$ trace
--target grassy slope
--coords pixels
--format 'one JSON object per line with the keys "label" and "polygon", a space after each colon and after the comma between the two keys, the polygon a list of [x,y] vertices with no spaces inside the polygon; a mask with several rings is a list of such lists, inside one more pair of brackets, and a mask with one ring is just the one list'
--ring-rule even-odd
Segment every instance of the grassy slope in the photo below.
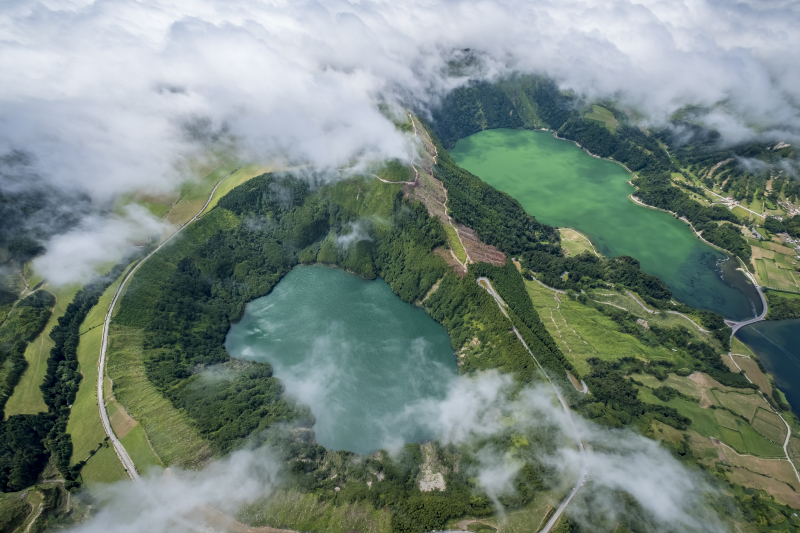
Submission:
{"label": "grassy slope", "polygon": [[269,526],[304,531],[325,531],[329,533],[345,533],[355,531],[363,533],[387,533],[391,532],[390,513],[389,509],[375,510],[369,503],[347,504],[336,506],[329,502],[320,501],[313,494],[303,494],[292,491],[280,490],[265,501],[257,502],[242,512],[239,518],[244,522],[258,526]]}
{"label": "grassy slope", "polygon": [[211,192],[218,181],[241,164],[237,161],[227,162],[207,174],[198,181],[192,184],[187,184],[181,191],[179,200],[166,216],[166,220],[173,224],[180,225],[184,224],[199,212],[207,200]]}
{"label": "grassy slope", "polygon": [[592,107],[592,112],[585,114],[584,118],[596,121],[601,123],[614,134],[618,122],[611,111],[599,105],[593,104]]}
{"label": "grassy slope", "polygon": [[[67,427],[67,431],[72,436],[73,448],[72,465],[87,458],[89,453],[97,447],[106,437],[99,415],[96,393],[97,376],[102,335],[102,325],[106,312],[122,278],[120,278],[107,289],[95,307],[90,311],[80,329],[83,333],[77,350],[80,371],[83,377],[73,405]],[[109,448],[103,448],[89,460],[82,473],[83,479],[88,482],[109,482],[128,477],[114,452]]]}
{"label": "grassy slope", "polygon": [[462,263],[466,261],[466,253],[455,229],[452,225],[446,224],[442,224],[448,237],[448,241],[452,249],[456,256]]}
{"label": "grassy slope", "polygon": [[[142,331],[129,328],[112,325],[109,350],[108,375],[113,382],[113,392],[117,400],[139,424],[136,428],[141,428],[146,435],[157,455],[165,465],[178,465],[186,467],[200,466],[210,455],[210,447],[197,433],[182,413],[176,409],[172,405],[147,379],[142,358]],[[141,441],[137,441],[135,453],[139,454],[140,460],[144,465],[155,464],[141,445]],[[132,429],[129,441],[136,441],[136,435]]]}
{"label": "grassy slope", "polygon": [[26,351],[25,356],[29,364],[14,392],[7,402],[5,410],[6,417],[18,414],[32,414],[47,410],[40,388],[45,375],[50,351],[54,344],[49,335],[53,327],[57,324],[57,320],[61,317],[79,289],[78,285],[55,289],[48,287],[48,291],[55,294],[57,301],[51,317],[40,336],[30,343]]}
{"label": "grassy slope", "polygon": [[[586,359],[596,357],[605,360],[615,360],[624,357],[635,357],[648,360],[674,359],[674,353],[663,347],[652,347],[646,346],[633,336],[619,332],[618,327],[613,321],[598,311],[571,300],[566,295],[558,294],[560,302],[555,299],[555,293],[535,282],[526,281],[526,287],[535,307],[546,327],[570,362],[574,364],[580,374],[585,374],[589,369]],[[630,302],[631,310],[635,303]],[[678,317],[681,322],[686,321]]]}

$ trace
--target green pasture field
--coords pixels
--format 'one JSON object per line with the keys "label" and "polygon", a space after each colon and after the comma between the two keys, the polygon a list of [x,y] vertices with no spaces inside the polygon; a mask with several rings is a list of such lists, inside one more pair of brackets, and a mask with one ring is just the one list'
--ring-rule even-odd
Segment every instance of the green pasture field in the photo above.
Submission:
{"label": "green pasture field", "polygon": [[110,443],[100,448],[100,450],[87,461],[81,471],[81,477],[86,484],[90,487],[99,484],[111,483],[129,478],[113,448]]}
{"label": "green pasture field", "polygon": [[771,295],[778,296],[782,298],[800,299],[800,294],[796,292],[789,292],[773,290],[768,289],[764,291],[765,295]]}
{"label": "green pasture field", "polygon": [[585,114],[583,118],[600,122],[613,133],[615,132],[618,122],[611,111],[599,105],[593,104],[592,107],[592,112]]}
{"label": "green pasture field", "polygon": [[634,357],[647,360],[675,359],[675,353],[661,346],[655,348],[643,345],[639,340],[629,335],[619,332],[615,323],[597,310],[570,299],[565,294],[558,294],[559,302],[555,300],[555,293],[533,281],[525,281],[529,295],[547,330],[554,338],[567,359],[575,366],[582,376],[590,370],[586,360],[591,357],[597,357],[604,360],[615,360],[625,357]]}
{"label": "green pasture field", "polygon": [[456,229],[450,224],[443,224],[444,229],[447,234],[449,243],[451,248],[455,254],[458,259],[463,263],[466,261],[466,253],[462,244],[458,236]]}
{"label": "green pasture field", "polygon": [[152,468],[163,468],[162,464],[149,443],[144,430],[140,424],[137,424],[120,440],[133,461],[135,466],[140,473],[145,474]]}
{"label": "green pasture field", "polygon": [[22,376],[12,395],[7,402],[5,409],[6,418],[16,414],[33,414],[47,410],[40,388],[45,376],[47,365],[47,360],[54,343],[50,337],[50,333],[60,317],[65,313],[66,308],[80,288],[77,284],[65,287],[55,288],[47,287],[47,290],[56,296],[56,303],[52,314],[42,333],[28,345],[25,355],[29,365]]}
{"label": "green pasture field", "polygon": [[692,419],[690,428],[703,436],[716,438],[734,449],[741,454],[749,454],[761,457],[779,457],[783,456],[782,446],[769,440],[758,432],[744,420],[724,409],[700,408],[699,404],[682,398],[674,398],[668,402],[664,402],[654,396],[650,388],[644,387],[639,387],[639,399],[644,402],[659,405],[666,405],[674,408],[682,415]]}
{"label": "green pasture field", "polygon": [[[81,336],[77,351],[79,367],[82,377],[70,414],[66,432],[72,436],[73,448],[71,465],[86,459],[89,453],[97,447],[106,437],[99,415],[99,408],[96,395],[97,376],[102,338],[102,325],[108,308],[121,281],[127,273],[127,269],[118,280],[108,287],[94,307],[90,311],[80,328]],[[102,449],[88,461],[81,474],[86,482],[108,482],[128,477],[112,448],[106,452]],[[98,463],[104,467],[99,468]]]}

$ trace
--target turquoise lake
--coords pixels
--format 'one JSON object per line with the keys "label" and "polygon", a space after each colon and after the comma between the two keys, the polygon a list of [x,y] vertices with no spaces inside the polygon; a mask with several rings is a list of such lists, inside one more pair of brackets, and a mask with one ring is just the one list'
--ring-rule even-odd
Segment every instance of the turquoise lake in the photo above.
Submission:
{"label": "turquoise lake", "polygon": [[233,357],[269,362],[285,386],[287,393],[310,407],[316,418],[314,429],[318,443],[330,449],[366,453],[379,449],[429,439],[435,436],[410,409],[426,401],[444,399],[450,381],[457,375],[456,359],[446,330],[423,310],[402,301],[383,280],[366,281],[343,270],[321,266],[302,266],[294,269],[278,283],[271,293],[248,304],[243,318],[231,328],[226,339],[226,349]]}

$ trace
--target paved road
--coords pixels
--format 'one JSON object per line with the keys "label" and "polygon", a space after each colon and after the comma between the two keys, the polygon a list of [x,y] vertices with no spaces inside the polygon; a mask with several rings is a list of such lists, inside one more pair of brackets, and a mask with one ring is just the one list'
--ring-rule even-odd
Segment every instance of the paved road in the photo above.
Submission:
{"label": "paved road", "polygon": [[[588,476],[588,457],[583,443],[580,439],[576,429],[573,424],[570,410],[559,390],[552,381],[525,342],[516,328],[512,324],[512,330],[548,380],[564,410],[575,434],[577,444],[583,459],[580,475],[573,488],[564,500],[548,522],[538,533],[549,533],[558,521],[568,505],[586,481]],[[484,288],[495,300],[503,314],[510,319],[505,309],[508,306],[494,289],[489,278],[481,277],[476,280],[480,286]]]}
{"label": "paved road", "polygon": [[768,305],[761,286],[758,285],[750,273],[743,269],[746,275],[750,278],[758,293],[762,301],[763,310],[761,314],[754,318],[743,321],[737,321],[725,320],[726,324],[732,328],[732,337],[741,327],[764,320],[765,317],[768,311]]}
{"label": "paved road", "polygon": [[166,239],[143,259],[132,268],[120,284],[109,307],[104,321],[97,384],[97,396],[100,415],[104,430],[112,444],[118,457],[129,476],[136,483],[140,482],[141,478],[130,456],[115,434],[110,423],[104,399],[103,389],[107,354],[109,329],[114,309],[127,283],[140,266],[161,249],[185,228],[190,224],[198,220],[211,201],[215,193],[224,180],[246,165],[242,165],[225,176],[216,184],[204,206],[198,212],[195,216]]}

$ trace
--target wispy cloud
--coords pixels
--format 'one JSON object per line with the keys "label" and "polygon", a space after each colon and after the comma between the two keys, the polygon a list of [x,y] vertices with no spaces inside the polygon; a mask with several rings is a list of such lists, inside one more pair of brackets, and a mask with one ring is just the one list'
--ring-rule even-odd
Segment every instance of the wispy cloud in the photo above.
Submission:
{"label": "wispy cloud", "polygon": [[[179,3],[160,1],[21,0],[0,6],[0,155],[19,149],[32,155],[36,172],[63,190],[80,190],[101,201],[130,190],[165,191],[186,178],[186,159],[207,150],[210,141],[236,147],[242,157],[302,161],[325,167],[382,157],[407,157],[411,145],[378,110],[378,103],[427,109],[448,90],[468,77],[491,78],[517,71],[543,73],[556,77],[563,86],[594,97],[610,98],[658,123],[688,103],[709,109],[703,120],[735,140],[757,135],[796,140],[800,131],[800,69],[792,52],[800,47],[800,11],[790,2],[682,2],[581,0],[532,2],[346,2],[259,2],[244,0]],[[467,67],[454,71],[451,61],[468,54],[476,59]]]}

